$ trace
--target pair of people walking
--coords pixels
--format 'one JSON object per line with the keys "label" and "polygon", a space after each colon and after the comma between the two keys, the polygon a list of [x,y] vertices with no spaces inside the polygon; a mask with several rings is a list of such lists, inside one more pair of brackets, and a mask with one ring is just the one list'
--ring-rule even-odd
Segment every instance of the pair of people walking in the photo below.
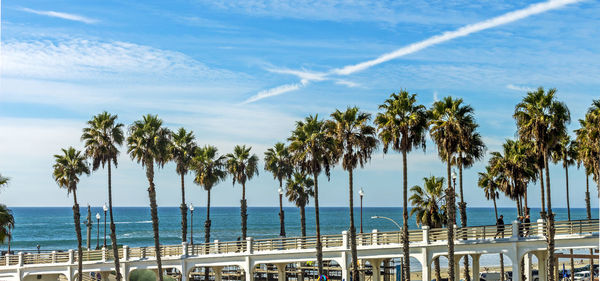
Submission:
{"label": "pair of people walking", "polygon": [[[529,236],[530,232],[530,215],[526,215],[525,217],[521,216],[518,217],[517,220],[519,224],[519,236],[521,237],[525,236]],[[498,237],[504,238],[504,234],[505,226],[503,218],[503,214],[502,216],[501,214],[496,223],[497,231],[494,237],[495,238],[500,238]]]}

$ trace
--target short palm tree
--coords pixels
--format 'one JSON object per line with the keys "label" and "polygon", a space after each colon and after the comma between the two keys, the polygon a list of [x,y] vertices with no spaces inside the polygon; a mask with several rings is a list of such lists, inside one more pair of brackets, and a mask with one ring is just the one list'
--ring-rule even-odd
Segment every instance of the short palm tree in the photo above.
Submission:
{"label": "short palm tree", "polygon": [[233,152],[226,155],[227,159],[226,165],[228,171],[232,176],[234,186],[236,182],[242,185],[241,213],[242,224],[241,222],[242,240],[245,240],[247,236],[247,212],[246,189],[246,182],[251,179],[256,175],[258,175],[258,157],[254,154],[250,154],[251,147],[236,145]]}
{"label": "short palm tree", "polygon": [[211,191],[214,186],[225,179],[227,177],[226,164],[226,156],[218,154],[218,149],[213,146],[205,146],[201,148],[197,148],[191,166],[195,174],[194,182],[204,188],[207,192],[207,209],[205,225],[205,243],[210,243],[210,232],[211,226],[210,213]]}
{"label": "short palm tree", "polygon": [[[293,167],[290,153],[288,147],[286,147],[284,143],[278,142],[273,147],[268,149],[265,153],[265,169],[273,174],[273,177],[279,181],[279,189],[283,189],[283,179],[286,179],[290,177],[293,171]],[[286,237],[285,226],[285,222],[284,213],[282,205],[282,198],[283,194],[279,192],[279,203],[280,211],[279,215],[280,219],[280,237]]]}
{"label": "short palm tree", "polygon": [[286,187],[286,196],[290,202],[294,203],[300,210],[300,217],[301,231],[302,237],[306,237],[306,226],[305,209],[306,205],[308,205],[310,197],[314,195],[313,188],[315,182],[304,173],[299,172],[295,172],[292,177],[287,180]]}
{"label": "short palm tree", "polygon": [[180,175],[181,189],[181,203],[180,207],[182,220],[181,222],[182,242],[187,242],[187,210],[188,210],[185,199],[185,191],[184,176],[188,173],[196,146],[194,135],[192,131],[188,132],[184,128],[180,128],[178,131],[173,133],[171,141],[168,147],[171,159],[176,163],[176,172]]}
{"label": "short palm tree", "polygon": [[[499,193],[498,191],[499,185],[493,170],[489,165],[485,167],[486,172],[479,172],[478,186],[484,190],[485,196],[487,200],[491,200],[493,201],[496,220],[499,218],[498,213],[496,201],[499,197]],[[503,255],[504,254],[500,253],[500,270],[501,280],[504,281],[504,264]]]}
{"label": "short palm tree", "polygon": [[14,217],[11,210],[6,207],[8,206],[1,204],[0,205],[0,243],[4,243],[8,238],[8,251],[10,254],[10,247],[11,231],[13,227],[14,229],[15,222]]}
{"label": "short palm tree", "polygon": [[[459,144],[462,136],[466,134],[465,130],[472,129],[464,124],[474,124],[473,111],[472,107],[463,104],[463,100],[450,97],[447,97],[434,103],[430,113],[430,119],[429,123],[431,136],[438,148],[439,156],[446,161],[447,169],[447,178],[451,179],[451,162],[453,158],[459,150]],[[456,222],[455,203],[455,191],[450,181],[448,181],[447,191],[446,189],[447,199],[448,250],[448,260],[454,260],[454,230],[453,226]],[[450,281],[455,281],[455,265],[450,261],[448,271]]]}
{"label": "short palm tree", "polygon": [[336,142],[343,169],[348,171],[349,181],[349,203],[350,225],[350,238],[352,262],[352,276],[354,280],[358,280],[359,276],[358,271],[358,262],[356,244],[356,232],[354,216],[353,185],[353,172],[358,166],[363,167],[371,158],[372,153],[377,147],[376,129],[369,124],[371,115],[364,112],[360,112],[358,107],[349,107],[344,111],[337,110],[330,115],[332,119],[326,122],[327,130]]}
{"label": "short palm tree", "polygon": [[548,271],[549,281],[555,281],[554,270],[555,266],[554,251],[554,216],[552,211],[550,179],[548,163],[550,151],[555,144],[559,141],[559,137],[566,133],[566,124],[570,122],[570,114],[568,108],[564,103],[560,102],[555,99],[556,89],[551,89],[546,92],[541,86],[536,91],[528,92],[521,102],[516,105],[514,115],[517,125],[519,135],[521,139],[533,140],[537,145],[539,150],[542,153],[545,172],[547,217]]}
{"label": "short palm tree", "polygon": [[[416,94],[410,94],[404,90],[397,94],[393,94],[378,108],[383,111],[378,113],[374,121],[377,126],[379,133],[379,137],[383,144],[383,150],[384,154],[388,152],[390,147],[395,151],[402,153],[403,169],[403,184],[402,188],[403,196],[403,225],[402,244],[408,245],[408,211],[407,154],[414,148],[421,147],[425,150],[425,137],[427,129],[427,112],[425,106],[417,103]],[[403,249],[404,255],[403,276],[407,277],[410,276],[410,264],[409,247]]]}
{"label": "short palm tree", "polygon": [[[85,148],[85,154],[92,160],[92,170],[95,171],[101,166],[103,167],[107,166],[108,176],[108,202],[110,221],[110,237],[113,251],[115,268],[120,268],[119,261],[118,246],[112,204],[112,163],[116,168],[118,164],[117,160],[119,153],[118,146],[122,146],[124,139],[123,124],[116,122],[117,115],[113,115],[105,111],[92,117],[87,123],[88,126],[83,129],[83,133],[80,139],[84,142]],[[120,281],[122,278],[121,273],[118,269],[116,272],[116,280]]]}
{"label": "short palm tree", "polygon": [[7,183],[11,180],[7,177],[5,177],[0,174],[0,189],[4,188],[9,184]]}
{"label": "short palm tree", "polygon": [[156,188],[154,180],[154,164],[161,168],[169,160],[168,145],[169,147],[171,133],[167,128],[163,127],[163,122],[157,115],[144,115],[142,120],[135,121],[129,128],[129,135],[127,139],[128,147],[128,153],[132,159],[141,164],[146,170],[146,176],[149,184],[148,191],[154,236],[155,247],[158,272],[158,280],[163,281],[163,274],[160,250],[159,227],[156,198]]}
{"label": "short palm tree", "polygon": [[[410,200],[412,207],[410,215],[415,215],[417,224],[427,226],[431,228],[440,228],[446,225],[447,219],[445,212],[446,207],[445,203],[444,184],[444,177],[439,177],[431,176],[423,179],[424,183],[423,187],[416,185],[410,188],[412,194]],[[435,276],[437,280],[441,280],[439,257],[434,259]]]}
{"label": "short palm tree", "polygon": [[312,115],[301,121],[297,121],[291,136],[288,140],[290,141],[289,149],[293,156],[293,160],[296,166],[303,172],[312,174],[314,183],[314,196],[315,214],[316,234],[317,238],[316,245],[316,255],[319,276],[323,274],[323,264],[322,245],[320,237],[320,225],[318,195],[318,177],[320,173],[324,171],[327,177],[329,178],[332,165],[335,157],[336,151],[335,141],[327,132],[325,122],[318,119],[318,115],[312,116]]}
{"label": "short palm tree", "polygon": [[73,208],[74,220],[75,228],[78,244],[77,258],[78,264],[77,280],[82,280],[83,273],[82,258],[83,260],[81,227],[80,220],[80,210],[77,198],[77,185],[82,174],[89,174],[90,170],[84,154],[72,147],[67,148],[69,149],[62,149],[62,154],[54,155],[55,161],[53,168],[53,177],[59,187],[67,189],[68,194],[73,194],[73,199],[74,203]]}

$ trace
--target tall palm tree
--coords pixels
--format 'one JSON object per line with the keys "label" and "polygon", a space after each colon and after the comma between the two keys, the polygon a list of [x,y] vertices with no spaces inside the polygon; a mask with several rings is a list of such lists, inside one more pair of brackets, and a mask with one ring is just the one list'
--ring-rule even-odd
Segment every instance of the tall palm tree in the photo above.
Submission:
{"label": "tall palm tree", "polygon": [[[273,177],[279,181],[279,188],[283,190],[283,179],[290,177],[293,171],[293,167],[290,153],[288,147],[286,147],[284,143],[278,142],[273,147],[268,149],[265,153],[265,169],[273,174]],[[283,194],[279,192],[279,204],[280,210],[279,214],[280,220],[280,237],[286,237],[285,227],[285,223],[284,212],[282,206],[282,198]]]}
{"label": "tall palm tree", "polygon": [[[112,163],[116,168],[118,164],[117,160],[119,153],[118,146],[122,146],[124,139],[123,128],[123,124],[116,122],[117,116],[105,111],[94,116],[87,123],[88,126],[84,128],[81,138],[85,146],[85,153],[92,161],[92,170],[95,171],[101,166],[103,167],[107,166],[108,176],[108,202],[110,221],[110,236],[114,258],[115,269],[120,268],[119,259],[118,246],[112,206]],[[120,281],[122,278],[120,270],[116,270],[116,280]]]}
{"label": "tall palm tree", "polygon": [[[447,169],[447,178],[451,179],[451,162],[453,158],[459,150],[458,146],[461,138],[466,132],[466,130],[470,130],[469,126],[465,126],[465,124],[474,124],[473,109],[468,105],[464,105],[462,99],[454,99],[450,96],[434,103],[430,113],[431,117],[429,122],[431,135],[438,148],[439,156],[446,161]],[[449,180],[446,192],[447,196],[448,251],[448,261],[454,261],[454,230],[453,226],[456,221],[454,188]],[[455,281],[455,266],[453,262],[449,262],[449,267],[448,272],[450,281]]]}
{"label": "tall palm tree", "polygon": [[246,190],[246,182],[251,179],[256,175],[258,175],[258,157],[254,154],[250,155],[251,147],[236,145],[233,152],[226,155],[227,159],[226,165],[229,172],[232,176],[234,186],[237,181],[242,185],[241,213],[242,222],[241,224],[242,236],[242,240],[245,240],[247,236],[247,213]]}
{"label": "tall palm tree", "polygon": [[[551,155],[553,163],[558,164],[556,163],[562,162],[562,165],[565,170],[566,198],[567,207],[568,215],[568,220],[571,220],[570,204],[569,193],[569,184],[568,167],[574,165],[576,157],[577,157],[574,142],[570,139],[569,135],[565,134],[554,147]],[[571,272],[575,272],[574,269],[574,264],[573,251],[574,250],[570,249],[570,256],[571,254],[570,262]],[[574,280],[574,275],[572,275],[570,280]]]}
{"label": "tall palm tree", "polygon": [[[195,172],[194,182],[204,188],[207,192],[207,202],[205,226],[205,243],[210,243],[210,236],[211,226],[210,213],[211,191],[214,186],[225,179],[227,177],[226,164],[226,156],[218,154],[218,150],[216,147],[207,145],[201,148],[195,148],[194,156],[191,162],[191,167]],[[205,280],[208,280],[209,276],[209,272],[208,268],[205,268]]]}
{"label": "tall palm tree", "polygon": [[180,207],[182,220],[181,222],[182,238],[182,242],[187,242],[187,210],[188,210],[185,199],[185,193],[184,176],[188,173],[196,146],[195,139],[193,131],[187,131],[181,127],[178,131],[173,133],[171,141],[169,145],[169,151],[171,159],[176,163],[176,172],[180,175],[181,189],[181,198],[182,202]]}
{"label": "tall palm tree", "polygon": [[295,172],[292,177],[287,180],[286,187],[286,196],[290,202],[293,202],[300,210],[301,227],[301,231],[302,237],[306,237],[306,227],[305,208],[308,203],[311,196],[315,196],[312,188],[315,182],[304,173],[299,172]]}
{"label": "tall palm tree", "polygon": [[[431,176],[423,179],[424,183],[423,187],[416,185],[410,188],[412,194],[410,200],[412,207],[410,215],[415,215],[416,221],[418,225],[424,225],[433,228],[440,228],[446,225],[447,217],[445,213],[446,207],[445,196],[443,187],[444,185],[444,177],[439,177]],[[436,280],[441,280],[439,256],[434,261],[435,274]]]}
{"label": "tall palm tree", "polygon": [[53,177],[59,187],[67,189],[68,194],[73,194],[73,199],[74,203],[73,207],[74,221],[78,246],[77,257],[78,265],[77,280],[82,280],[83,272],[82,261],[83,257],[82,246],[82,240],[80,218],[80,211],[77,199],[77,185],[82,174],[88,175],[90,171],[86,158],[81,152],[70,146],[68,149],[62,149],[62,154],[54,155],[55,161],[53,168]]}
{"label": "tall palm tree", "polygon": [[160,250],[159,231],[159,224],[157,211],[156,194],[156,188],[154,180],[154,164],[162,168],[169,158],[168,148],[170,141],[171,132],[167,128],[163,127],[163,121],[155,115],[144,115],[142,120],[135,121],[129,128],[129,137],[127,138],[128,148],[128,153],[132,159],[141,164],[146,170],[146,176],[149,184],[148,191],[150,204],[156,256],[158,271],[158,280],[163,281],[163,274]]}
{"label": "tall palm tree", "polygon": [[314,183],[314,195],[316,234],[316,255],[319,275],[323,275],[322,245],[320,237],[320,225],[318,195],[318,176],[323,170],[327,177],[330,178],[330,170],[333,164],[336,152],[335,140],[327,133],[325,122],[318,119],[318,115],[313,116],[311,115],[303,121],[297,121],[291,136],[288,140],[291,142],[289,148],[296,166],[303,172],[312,174]]}
{"label": "tall palm tree", "polygon": [[555,281],[554,270],[555,266],[554,251],[554,215],[552,211],[550,179],[548,165],[550,149],[559,141],[558,137],[566,133],[566,124],[570,122],[570,114],[568,108],[564,103],[560,102],[555,99],[556,89],[551,89],[546,92],[541,86],[536,91],[528,92],[521,102],[516,105],[513,117],[515,118],[520,138],[534,140],[543,156],[544,163],[546,190],[547,222],[548,266],[548,275],[550,281]]}
{"label": "tall palm tree", "polygon": [[218,149],[213,146],[205,146],[201,148],[197,148],[192,162],[192,168],[195,172],[194,182],[204,188],[207,192],[207,211],[205,225],[205,243],[210,243],[210,231],[211,227],[210,212],[211,191],[214,186],[225,179],[227,177],[226,164],[226,156],[218,154]]}
{"label": "tall palm tree", "polygon": [[596,180],[597,186],[598,191],[600,191],[600,127],[596,124],[600,124],[600,99],[593,101],[592,106],[588,110],[585,117],[586,123],[588,124],[587,129],[588,137],[589,141],[588,143],[591,155],[590,160],[590,166],[591,164],[593,178]]}
{"label": "tall palm tree", "polygon": [[[485,172],[479,172],[478,185],[480,187],[484,190],[485,196],[487,200],[491,200],[493,201],[496,220],[498,220],[498,213],[496,201],[499,197],[499,191],[498,193],[499,185],[497,181],[496,177],[492,168],[488,164]],[[504,254],[500,253],[500,269],[501,281],[504,281],[504,264],[503,255]]]}
{"label": "tall palm tree", "polygon": [[328,133],[335,139],[341,160],[342,168],[348,172],[349,180],[349,203],[350,225],[350,238],[352,262],[352,276],[354,280],[358,280],[359,276],[358,271],[358,262],[356,244],[356,231],[354,218],[353,183],[353,172],[358,166],[362,167],[370,160],[372,153],[377,147],[376,129],[368,123],[371,117],[370,113],[360,112],[358,107],[349,107],[344,111],[337,110],[331,114],[332,120],[326,121]]}
{"label": "tall palm tree", "polygon": [[577,161],[578,167],[583,165],[585,171],[586,177],[586,188],[585,197],[587,216],[588,219],[591,219],[591,201],[589,189],[589,175],[592,174],[593,166],[592,164],[593,160],[593,154],[590,142],[588,130],[589,126],[585,119],[579,119],[580,128],[575,130],[576,136],[576,141]]}
{"label": "tall palm tree", "polygon": [[[402,153],[403,169],[403,184],[402,188],[403,196],[403,223],[402,244],[408,245],[408,211],[407,154],[414,148],[421,147],[425,150],[425,138],[427,127],[427,111],[424,105],[417,104],[416,94],[410,94],[404,90],[397,94],[393,94],[378,108],[384,112],[378,113],[374,121],[377,126],[379,133],[379,137],[383,144],[383,153],[387,153],[390,146],[394,150]],[[409,248],[404,246],[404,260],[403,269],[405,278],[409,278],[410,274],[410,263]]]}

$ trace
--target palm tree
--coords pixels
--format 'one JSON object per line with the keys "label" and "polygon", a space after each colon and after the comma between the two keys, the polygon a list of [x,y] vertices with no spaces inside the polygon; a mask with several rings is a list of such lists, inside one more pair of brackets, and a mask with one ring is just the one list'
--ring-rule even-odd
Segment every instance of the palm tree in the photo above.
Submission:
{"label": "palm tree", "polygon": [[[440,228],[446,225],[447,219],[445,212],[446,207],[445,196],[443,188],[444,184],[444,177],[439,177],[431,176],[423,179],[424,183],[423,187],[416,185],[410,189],[412,194],[410,200],[412,207],[410,215],[415,215],[416,221],[418,225],[424,225],[433,228]],[[435,274],[436,280],[441,280],[439,256],[434,261]]]}
{"label": "palm tree", "polygon": [[89,174],[90,170],[85,156],[79,151],[72,147],[67,148],[69,149],[62,149],[62,154],[54,155],[55,163],[53,166],[53,175],[54,179],[60,188],[65,188],[69,194],[73,193],[73,199],[74,203],[73,207],[74,221],[78,246],[77,257],[78,265],[77,280],[82,280],[83,272],[82,261],[83,257],[82,246],[82,240],[80,218],[80,212],[79,205],[77,201],[77,185],[82,174]]}
{"label": "palm tree", "polygon": [[[438,148],[439,156],[446,161],[447,169],[447,179],[451,178],[451,163],[452,159],[459,150],[458,146],[462,136],[466,134],[471,129],[467,124],[474,124],[473,114],[473,110],[469,105],[464,105],[462,99],[455,99],[446,96],[443,100],[435,102],[430,112],[431,118],[429,122],[431,135]],[[454,261],[454,230],[453,226],[456,221],[454,188],[449,180],[446,192],[447,196],[447,206],[448,210],[447,214],[448,234],[448,261]],[[455,270],[453,262],[449,262],[449,267],[448,272],[450,281],[455,281]]]}
{"label": "palm tree", "polygon": [[[425,150],[425,136],[427,128],[427,112],[425,106],[417,104],[416,94],[410,94],[404,90],[397,94],[393,94],[378,108],[384,112],[378,113],[374,121],[378,128],[380,138],[383,144],[383,153],[387,153],[390,146],[394,150],[402,153],[403,165],[403,223],[402,244],[408,245],[408,211],[407,154],[414,148],[421,147]],[[404,275],[407,279],[410,275],[410,263],[409,248],[405,246],[404,251],[403,277]]]}
{"label": "palm tree", "polygon": [[154,180],[154,164],[162,168],[169,158],[168,148],[170,141],[171,132],[167,128],[163,127],[163,121],[155,115],[144,115],[142,120],[135,121],[129,129],[129,137],[127,138],[128,148],[128,153],[132,159],[139,163],[146,168],[146,176],[149,184],[148,191],[150,204],[156,256],[158,271],[158,277],[160,281],[163,281],[163,274],[160,250],[159,231],[156,197],[156,188]]}
{"label": "palm tree", "polygon": [[549,281],[555,281],[554,270],[555,266],[554,251],[554,215],[552,211],[551,194],[548,161],[551,148],[559,141],[558,137],[566,133],[566,125],[570,120],[570,114],[568,108],[564,103],[560,102],[555,99],[556,89],[551,89],[546,92],[541,86],[536,91],[528,92],[521,102],[516,105],[513,117],[515,118],[520,138],[534,140],[543,156],[545,173],[546,190],[547,220],[548,268]]}
{"label": "palm tree", "polygon": [[[480,187],[484,190],[485,196],[487,200],[491,200],[493,201],[496,220],[498,220],[498,213],[496,201],[499,197],[499,191],[498,193],[499,186],[496,177],[492,168],[488,164],[485,172],[479,172],[478,185]],[[504,264],[503,255],[504,254],[500,253],[500,269],[501,281],[504,281]]]}
{"label": "palm tree", "polygon": [[258,175],[258,157],[254,154],[250,155],[251,147],[236,145],[234,148],[234,152],[226,155],[227,159],[226,165],[229,172],[232,176],[234,186],[236,182],[242,184],[241,214],[242,224],[241,222],[242,240],[245,240],[247,236],[247,213],[246,190],[246,181],[251,179],[256,175]]}
{"label": "palm tree", "polygon": [[0,174],[0,189],[1,189],[7,186],[9,181],[11,180],[7,177],[5,177]]}
{"label": "palm tree", "polygon": [[[569,135],[565,134],[555,146],[553,150],[551,155],[553,163],[558,164],[556,163],[562,162],[562,165],[565,170],[566,190],[566,199],[568,215],[568,220],[571,220],[570,206],[569,191],[569,186],[568,167],[574,165],[576,157],[576,152],[574,142],[570,139]],[[570,249],[570,256],[571,254],[570,262],[571,272],[575,272],[574,269],[574,264],[573,251],[574,250]],[[571,280],[573,280],[574,276],[571,276]]]}
{"label": "palm tree", "polygon": [[[282,190],[283,188],[283,179],[290,177],[293,171],[293,166],[291,160],[291,156],[288,149],[284,143],[279,142],[274,145],[274,147],[268,149],[265,153],[265,170],[270,171],[273,175],[273,177],[279,181],[279,189]],[[282,197],[283,195],[281,191],[279,194],[279,203],[280,211],[279,215],[280,219],[280,237],[286,237],[284,218],[284,212],[282,206]]]}
{"label": "palm tree", "polygon": [[589,126],[585,119],[579,119],[580,128],[575,130],[576,135],[576,139],[577,161],[578,167],[583,165],[585,171],[586,177],[586,188],[585,197],[587,216],[588,219],[591,219],[591,201],[589,189],[589,175],[592,174],[593,166],[593,154],[590,142],[588,130]]}
{"label": "palm tree", "polygon": [[301,231],[302,237],[306,237],[306,229],[305,208],[308,203],[311,196],[315,196],[312,188],[314,185],[314,181],[305,174],[300,172],[295,172],[292,177],[287,180],[286,187],[286,196],[290,202],[293,202],[300,210],[301,227]]}
{"label": "palm tree", "polygon": [[344,111],[337,110],[331,114],[332,120],[326,121],[326,125],[328,132],[336,141],[337,149],[340,153],[342,168],[348,172],[349,180],[349,201],[350,223],[350,238],[352,261],[352,276],[354,280],[358,280],[358,262],[356,246],[356,231],[354,219],[353,184],[353,172],[358,166],[363,167],[365,163],[369,161],[373,152],[377,146],[376,129],[372,126],[368,124],[372,115],[359,111],[358,107],[349,107]]}
{"label": "palm tree", "polygon": [[[124,138],[123,129],[123,124],[116,122],[117,115],[113,115],[105,111],[92,117],[87,123],[88,127],[84,128],[81,138],[85,146],[85,153],[92,161],[92,170],[95,171],[101,166],[107,166],[108,174],[108,203],[110,218],[110,237],[113,251],[115,268],[120,268],[119,259],[118,246],[112,206],[112,165],[118,166],[117,158],[119,151],[117,146],[122,146]],[[122,278],[120,270],[116,270],[116,280],[120,281]]]}
{"label": "palm tree", "polygon": [[[207,192],[207,204],[205,226],[205,243],[210,243],[210,232],[211,228],[210,211],[211,191],[214,186],[225,179],[227,175],[226,167],[226,157],[218,154],[218,150],[216,147],[207,145],[201,148],[195,148],[194,156],[191,162],[191,167],[196,173],[194,180],[195,183],[202,186]],[[208,280],[209,276],[208,268],[205,268],[205,280]]]}
{"label": "palm tree", "polygon": [[7,208],[7,206],[3,204],[0,204],[0,243],[4,243],[7,238],[8,240],[8,251],[10,254],[10,247],[11,231],[13,227],[14,229],[15,222],[14,217],[11,210]]}
{"label": "palm tree", "polygon": [[177,132],[173,133],[171,141],[168,148],[169,150],[170,156],[176,164],[176,172],[180,175],[181,187],[181,194],[182,202],[180,207],[182,219],[181,223],[182,237],[182,242],[187,242],[187,207],[185,199],[185,192],[184,177],[187,173],[190,167],[191,163],[196,147],[193,131],[187,132],[184,128],[180,128]]}
{"label": "palm tree", "polygon": [[214,186],[225,179],[227,176],[227,172],[225,166],[226,157],[218,154],[218,149],[213,146],[205,146],[201,148],[197,148],[192,162],[192,167],[195,172],[194,182],[204,188],[207,192],[207,211],[205,225],[205,243],[210,243],[210,230],[211,226],[210,213],[210,207],[211,191]]}
{"label": "palm tree", "polygon": [[327,177],[330,178],[330,170],[332,166],[336,148],[334,139],[327,133],[324,121],[318,119],[318,115],[313,116],[311,115],[303,121],[297,121],[296,126],[291,136],[288,140],[291,142],[289,148],[293,156],[293,160],[302,172],[313,174],[314,187],[316,236],[316,255],[319,275],[323,274],[322,246],[320,236],[320,225],[318,195],[318,176],[323,170]]}

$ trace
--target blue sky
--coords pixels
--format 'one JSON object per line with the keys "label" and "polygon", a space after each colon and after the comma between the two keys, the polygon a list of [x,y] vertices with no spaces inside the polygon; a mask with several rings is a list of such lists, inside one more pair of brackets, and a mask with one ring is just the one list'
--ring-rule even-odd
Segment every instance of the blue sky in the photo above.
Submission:
{"label": "blue sky", "polygon": [[[200,145],[215,144],[222,153],[229,153],[235,144],[248,144],[260,158],[268,147],[287,138],[296,121],[310,114],[328,115],[334,110],[356,105],[365,111],[375,114],[380,103],[393,92],[404,89],[417,94],[420,102],[428,106],[435,100],[449,95],[460,97],[473,107],[489,152],[499,150],[505,138],[514,138],[515,124],[511,116],[515,105],[528,90],[541,86],[558,88],[558,98],[569,106],[573,120],[581,119],[594,98],[599,98],[600,74],[600,3],[596,1],[561,1],[526,3],[522,1],[340,1],[332,0],[291,2],[260,0],[236,1],[198,1],[4,1],[1,9],[2,37],[0,102],[0,173],[11,178],[10,186],[0,196],[3,202],[13,206],[66,206],[72,204],[65,191],[58,188],[51,178],[52,155],[70,145],[81,148],[80,136],[82,127],[91,116],[105,110],[118,115],[121,122],[128,125],[147,113],[158,114],[169,128],[185,127],[194,131]],[[401,206],[401,164],[399,155],[384,155],[379,151],[365,168],[355,172],[355,185],[365,189],[365,206]],[[119,206],[148,206],[144,170],[126,155],[124,147],[113,177],[115,204]],[[443,176],[446,170],[437,157],[435,146],[429,141],[426,153],[417,150],[409,155],[409,185],[422,184],[422,178],[430,175]],[[273,206],[277,204],[276,183],[268,173],[261,170],[260,176],[248,183],[249,206]],[[347,173],[336,167],[330,182],[321,179],[321,204],[327,206],[347,206]],[[81,180],[79,194],[80,204],[99,205],[106,201],[106,171],[100,170]],[[179,180],[170,163],[156,173],[159,206],[179,205]],[[476,185],[477,172],[482,171],[488,158],[465,172],[465,195],[469,206],[491,206]],[[240,189],[228,180],[214,188],[213,204],[217,206],[239,206]],[[570,169],[572,206],[584,207],[585,178],[582,171],[574,167]],[[557,166],[551,168],[554,206],[565,206],[564,170]],[[193,183],[190,174],[186,179],[188,200],[199,206],[205,205],[205,193]],[[364,67],[346,68],[403,49],[405,54]],[[529,191],[530,206],[539,206],[539,186],[531,185]],[[414,49],[416,43],[431,42],[432,37],[445,40]],[[598,207],[596,187],[592,185],[593,206]],[[501,199],[499,206],[515,206],[512,201]],[[578,122],[572,122],[569,129],[575,129]]]}

